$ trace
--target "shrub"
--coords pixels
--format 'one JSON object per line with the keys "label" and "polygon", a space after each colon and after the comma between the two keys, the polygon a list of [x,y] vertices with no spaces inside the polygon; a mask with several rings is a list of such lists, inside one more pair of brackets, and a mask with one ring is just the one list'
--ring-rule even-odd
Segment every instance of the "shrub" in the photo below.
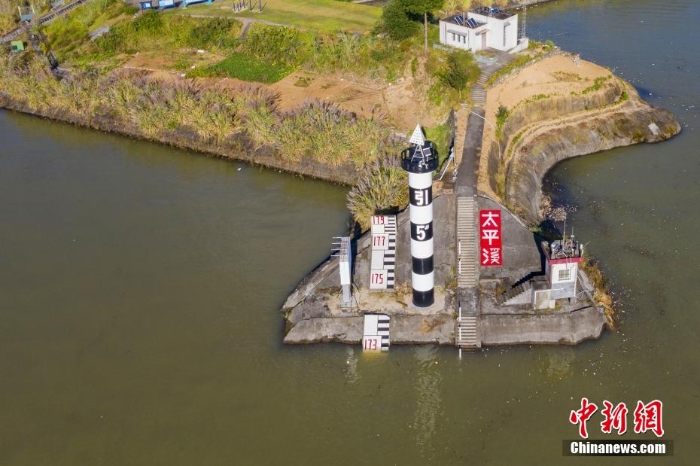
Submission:
{"label": "shrub", "polygon": [[509,111],[506,106],[500,105],[496,114],[497,127],[496,129],[497,137],[500,137],[504,125],[509,115]]}
{"label": "shrub", "polygon": [[241,47],[241,53],[273,65],[285,67],[297,67],[310,58],[313,52],[314,37],[313,33],[285,27],[270,26],[257,23],[250,28]]}
{"label": "shrub", "polygon": [[404,7],[400,0],[391,0],[389,4],[385,6],[378,27],[378,32],[386,33],[392,40],[402,40],[414,36],[419,32],[420,28],[419,24],[415,22],[408,16]]}
{"label": "shrub", "polygon": [[376,159],[377,155],[386,152],[398,152],[398,148],[394,146],[391,131],[384,125],[382,116],[370,118],[359,118],[354,114],[343,110],[333,103],[315,100],[304,104],[300,107],[283,115],[281,124],[277,132],[278,145],[286,147],[288,141],[295,140],[294,150],[284,155],[289,159],[297,161],[304,155],[310,155],[314,159],[332,166],[339,166],[351,161],[358,170]]}
{"label": "shrub", "polygon": [[479,68],[474,62],[473,56],[467,51],[450,53],[447,57],[446,69],[438,74],[444,84],[461,93],[467,86],[470,81],[475,81],[479,73]]}
{"label": "shrub", "polygon": [[291,69],[269,63],[238,53],[233,53],[222,61],[207,68],[197,69],[189,73],[187,77],[210,77],[215,76],[230,77],[250,82],[273,83],[279,81],[291,72]]}
{"label": "shrub", "polygon": [[347,205],[355,220],[360,226],[362,230],[367,230],[370,225],[370,216],[381,213],[395,213],[408,204],[407,173],[399,167],[397,157],[386,157],[383,161],[378,161],[363,174],[356,186],[351,189],[347,197]]}
{"label": "shrub", "polygon": [[187,40],[187,45],[193,47],[202,48],[212,46],[223,48],[232,48],[236,46],[240,23],[230,19],[220,18],[207,18],[200,21],[190,30]]}
{"label": "shrub", "polygon": [[149,34],[154,36],[162,31],[163,25],[162,16],[156,10],[148,10],[131,22],[129,23],[132,30],[138,34]]}

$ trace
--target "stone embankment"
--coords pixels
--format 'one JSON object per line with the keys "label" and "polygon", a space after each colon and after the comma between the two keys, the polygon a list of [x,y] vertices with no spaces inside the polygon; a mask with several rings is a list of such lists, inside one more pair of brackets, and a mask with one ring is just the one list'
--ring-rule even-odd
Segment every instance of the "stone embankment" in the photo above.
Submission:
{"label": "stone embankment", "polygon": [[540,200],[539,196],[532,196],[532,192],[540,192],[542,180],[548,171],[559,162],[570,158],[643,142],[657,142],[665,140],[679,133],[682,128],[671,113],[663,109],[646,104],[632,87],[628,86],[626,91],[629,97],[626,102],[590,115],[573,115],[550,123],[544,122],[526,129],[518,142],[512,145],[512,155],[506,168],[505,189],[506,198],[518,214],[530,224],[537,222]]}
{"label": "stone embankment", "polygon": [[281,308],[288,327],[283,343],[296,344],[331,342],[360,344],[363,334],[363,315],[368,312],[391,315],[391,344],[429,344],[454,345],[455,315],[454,292],[452,284],[455,263],[454,234],[454,195],[440,195],[434,200],[435,216],[441,220],[436,232],[436,243],[442,245],[435,251],[436,277],[435,304],[427,308],[417,308],[412,304],[410,282],[411,268],[409,211],[405,211],[398,215],[397,224],[396,281],[400,284],[395,290],[373,291],[368,289],[371,254],[371,235],[365,234],[353,241],[354,260],[353,293],[354,306],[350,308],[341,307],[339,298],[341,293],[337,257],[330,257],[306,277],[289,296]]}
{"label": "stone embankment", "polygon": [[[561,92],[568,85],[574,87],[584,80],[573,72],[557,71],[555,67],[549,74],[548,80],[554,76],[558,82],[547,84],[554,91],[550,94],[534,94],[516,104],[511,108],[497,140],[493,139],[483,155],[485,166],[482,173],[490,190],[506,205],[530,225],[536,225],[540,220],[539,216],[541,184],[546,173],[557,163],[570,158],[643,142],[659,142],[678,134],[682,128],[669,111],[645,103],[632,86],[608,72],[590,81],[590,86],[579,92]],[[533,83],[521,77],[513,76],[504,82],[501,86],[524,86]],[[566,58],[578,63],[577,55],[564,55],[548,59],[554,66]],[[496,104],[491,102],[491,112],[496,113],[493,109]]]}

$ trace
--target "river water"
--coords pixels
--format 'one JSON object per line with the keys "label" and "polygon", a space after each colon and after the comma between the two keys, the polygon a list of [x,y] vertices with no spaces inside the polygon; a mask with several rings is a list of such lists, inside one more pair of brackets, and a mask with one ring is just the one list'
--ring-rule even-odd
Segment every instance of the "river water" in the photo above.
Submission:
{"label": "river water", "polygon": [[[578,436],[567,417],[584,396],[600,405],[606,399],[614,402],[663,401],[664,438],[675,441],[673,464],[693,464],[700,390],[698,257],[694,243],[698,220],[700,165],[697,160],[700,62],[700,5],[692,1],[558,1],[528,9],[528,36],[553,42],[614,70],[640,88],[648,101],[674,111],[685,131],[672,141],[610,151],[562,163],[548,177],[547,188],[558,201],[576,207],[567,224],[601,262],[622,305],[620,330],[576,347],[490,348],[458,360],[454,348],[393,347],[388,354],[368,358],[355,347],[336,345],[284,347],[280,343],[283,330],[278,308],[300,278],[328,254],[332,237],[346,232],[345,188],[0,111],[0,465],[113,465],[436,464],[560,464],[572,461],[562,456],[562,440]],[[597,415],[588,423],[592,438],[604,438]],[[648,439],[654,435],[627,433],[624,439]],[[651,458],[636,458],[629,463],[652,464]]]}

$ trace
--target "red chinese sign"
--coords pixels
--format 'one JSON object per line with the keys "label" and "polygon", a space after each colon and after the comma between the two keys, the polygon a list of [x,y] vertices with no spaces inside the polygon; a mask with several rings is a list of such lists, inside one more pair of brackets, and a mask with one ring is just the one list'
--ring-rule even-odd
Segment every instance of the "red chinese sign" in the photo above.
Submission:
{"label": "red chinese sign", "polygon": [[482,266],[502,266],[502,249],[501,226],[501,210],[480,210],[479,219],[480,243],[480,262]]}
{"label": "red chinese sign", "polygon": [[[664,433],[662,418],[663,403],[657,399],[646,404],[639,400],[633,413],[634,419],[634,432],[638,434],[651,431],[658,437],[662,437]],[[624,402],[615,405],[607,400],[603,400],[604,408],[600,411],[604,418],[600,424],[602,433],[609,434],[616,430],[618,435],[624,434],[627,430],[627,418],[628,408]],[[581,408],[570,412],[569,420],[571,424],[578,425],[579,436],[584,439],[588,438],[587,422],[598,409],[597,405],[584,397],[581,401]]]}

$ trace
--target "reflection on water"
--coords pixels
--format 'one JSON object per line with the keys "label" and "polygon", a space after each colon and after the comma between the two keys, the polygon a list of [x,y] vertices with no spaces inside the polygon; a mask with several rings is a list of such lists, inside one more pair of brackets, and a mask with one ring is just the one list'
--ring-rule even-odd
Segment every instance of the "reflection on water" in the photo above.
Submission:
{"label": "reflection on water", "polygon": [[550,381],[568,379],[573,373],[572,364],[575,360],[575,349],[571,348],[562,348],[561,351],[542,353],[537,355],[538,362],[540,369],[540,373],[543,378]]}
{"label": "reflection on water", "polygon": [[358,366],[358,358],[356,354],[356,349],[350,346],[346,347],[346,366],[345,371],[347,382],[351,384],[355,383],[359,379]]}
{"label": "reflection on water", "polygon": [[436,427],[441,408],[441,390],[442,372],[439,366],[438,355],[438,348],[434,346],[415,347],[413,353],[417,363],[415,378],[413,382],[416,393],[416,403],[415,416],[413,425],[416,432],[416,444],[424,454],[433,453],[435,447],[433,439],[436,433]]}

